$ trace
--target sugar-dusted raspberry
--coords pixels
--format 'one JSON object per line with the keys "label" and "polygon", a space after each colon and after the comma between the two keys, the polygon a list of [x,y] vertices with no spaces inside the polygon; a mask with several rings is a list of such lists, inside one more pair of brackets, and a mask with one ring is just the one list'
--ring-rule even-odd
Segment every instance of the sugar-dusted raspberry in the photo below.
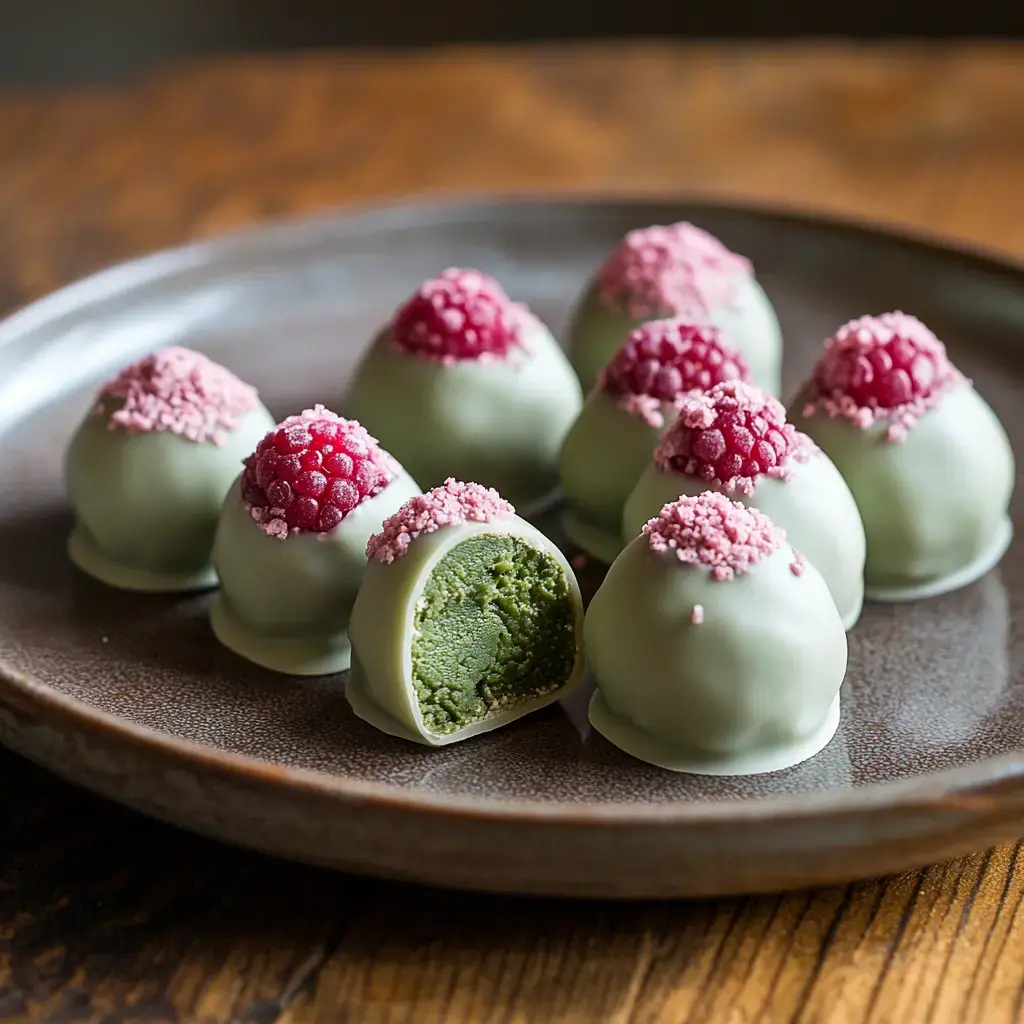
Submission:
{"label": "sugar-dusted raspberry", "polygon": [[521,326],[525,308],[512,302],[496,280],[476,270],[449,268],[439,276],[423,283],[415,295],[397,311],[391,327],[393,343],[405,353],[450,364],[460,360],[488,357],[505,358],[521,344]]}
{"label": "sugar-dusted raspberry", "polygon": [[723,381],[732,379],[749,380],[749,366],[741,353],[723,340],[717,327],[696,325],[686,317],[647,322],[631,332],[614,358],[599,374],[598,386],[608,394],[622,396],[622,404],[630,411],[642,415],[650,421],[653,414],[657,419],[651,426],[661,426],[660,404],[675,404],[691,391],[704,391]]}
{"label": "sugar-dusted raspberry", "polygon": [[657,317],[707,314],[717,308],[735,306],[737,283],[753,274],[747,259],[731,251],[711,234],[687,222],[680,222],[668,226],[657,225],[631,231],[602,265],[597,276],[597,296],[606,309],[626,314],[635,319]]}
{"label": "sugar-dusted raspberry", "polygon": [[889,440],[901,440],[924,412],[938,405],[944,392],[964,379],[949,361],[944,344],[918,318],[894,311],[877,317],[865,316],[847,323],[825,342],[825,351],[814,368],[805,416],[813,415],[818,409],[833,417],[843,417],[864,430],[880,419],[891,421]]}
{"label": "sugar-dusted raspberry", "polygon": [[97,400],[96,414],[107,415],[110,429],[122,429],[130,433],[171,432],[197,443],[223,444],[227,434],[236,429],[245,415],[257,406],[257,392],[224,367],[195,351],[177,346],[167,346],[125,368],[102,387]]}
{"label": "sugar-dusted raspberry", "polygon": [[689,474],[730,490],[750,495],[762,474],[784,479],[791,473],[791,459],[804,457],[809,441],[787,422],[784,408],[781,403],[754,385],[734,380],[721,383],[704,393],[688,395],[680,404],[678,419],[665,433],[655,453],[655,462],[663,471]]}
{"label": "sugar-dusted raspberry", "polygon": [[251,516],[265,533],[283,540],[291,533],[304,532],[327,533],[336,528],[353,509],[378,493],[392,481],[398,466],[358,422],[341,418],[321,405],[287,418],[264,437],[253,454],[243,462],[242,498]]}
{"label": "sugar-dusted raspberry", "polygon": [[[695,496],[685,496],[667,504],[643,528],[651,550],[657,553],[672,552],[680,562],[703,568],[719,582],[749,572],[756,563],[779,548],[785,538],[785,531],[774,525],[768,516],[759,510],[731,500],[721,493],[707,491]],[[691,615],[691,621],[699,625],[704,619],[704,608],[697,604]]]}

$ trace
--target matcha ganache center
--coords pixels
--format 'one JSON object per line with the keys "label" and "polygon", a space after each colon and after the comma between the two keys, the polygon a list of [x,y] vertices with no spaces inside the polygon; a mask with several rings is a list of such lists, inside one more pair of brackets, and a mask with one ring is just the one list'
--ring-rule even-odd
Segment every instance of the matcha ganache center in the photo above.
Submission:
{"label": "matcha ganache center", "polygon": [[411,654],[414,684],[424,725],[442,735],[561,688],[571,675],[575,660],[573,605],[562,568],[555,559],[511,535],[485,534],[462,540],[439,560],[426,582],[416,606]]}

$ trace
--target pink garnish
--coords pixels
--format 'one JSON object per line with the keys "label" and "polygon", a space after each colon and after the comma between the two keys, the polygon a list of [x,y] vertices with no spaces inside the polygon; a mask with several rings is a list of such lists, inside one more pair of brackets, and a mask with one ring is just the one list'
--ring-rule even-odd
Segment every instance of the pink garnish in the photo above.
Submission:
{"label": "pink garnish", "polygon": [[704,619],[704,607],[700,604],[695,604],[691,613],[691,622],[695,625],[699,625],[703,623]]}
{"label": "pink garnish", "polygon": [[391,330],[393,343],[403,352],[449,365],[458,361],[486,357],[503,359],[521,345],[521,330],[524,319],[530,315],[524,306],[512,302],[496,280],[476,270],[449,268],[439,276],[423,283],[415,295],[399,308],[393,320]]}
{"label": "pink garnish", "polygon": [[779,548],[785,537],[785,532],[777,526],[761,511],[730,500],[721,493],[708,491],[694,497],[686,496],[665,505],[658,514],[642,528],[652,551],[657,553],[672,552],[682,562],[707,569],[719,581],[731,579],[736,575],[746,573],[762,558]]}
{"label": "pink garnish", "polygon": [[666,226],[653,226],[629,232],[597,273],[597,294],[602,305],[611,311],[628,314],[633,319],[685,315],[706,315],[717,308],[735,306],[738,281],[752,275],[751,262],[726,248],[716,237],[686,221]]}
{"label": "pink garnish", "polygon": [[727,379],[749,380],[749,366],[741,354],[722,340],[718,328],[697,325],[683,316],[671,319],[651,321],[633,330],[614,358],[599,374],[598,386],[608,394],[620,396],[620,405],[628,412],[640,416],[653,427],[659,428],[665,424],[661,404],[675,405],[690,391],[705,390]]}
{"label": "pink garnish", "polygon": [[110,430],[121,428],[131,433],[166,431],[182,436],[193,442],[222,444],[227,433],[237,429],[242,418],[257,405],[257,390],[244,383],[228,370],[199,353],[183,347],[172,346],[161,349],[124,369],[101,389],[95,409],[96,414],[104,414],[112,404],[121,403],[107,416]]}
{"label": "pink garnish", "polygon": [[898,311],[875,317],[865,316],[849,322],[825,343],[825,351],[816,364],[810,384],[809,397],[802,414],[809,417],[819,410],[831,418],[843,417],[861,429],[866,429],[877,421],[890,421],[886,440],[900,442],[924,413],[937,407],[950,388],[967,382],[949,361],[944,344],[918,319]]}
{"label": "pink garnish", "polygon": [[403,555],[416,538],[447,526],[459,525],[468,521],[488,523],[502,517],[514,514],[515,508],[495,490],[472,482],[464,483],[449,477],[442,486],[436,487],[423,495],[413,497],[383,523],[381,531],[370,538],[367,547],[367,557],[388,565]]}
{"label": "pink garnish", "polygon": [[781,403],[753,384],[732,380],[716,385],[710,391],[685,397],[679,405],[679,418],[668,428],[654,454],[655,463],[663,471],[697,476],[714,485],[749,495],[762,474],[786,480],[792,472],[791,460],[805,461],[814,446],[786,420],[785,410]]}
{"label": "pink garnish", "polygon": [[357,505],[381,492],[392,480],[399,466],[357,421],[343,419],[319,404],[312,409],[284,420],[264,437],[253,454],[245,460],[241,484],[243,501],[252,518],[266,534],[284,540],[292,533],[305,532],[327,533],[336,528]]}
{"label": "pink garnish", "polygon": [[805,557],[793,548],[794,561],[790,563],[790,569],[793,574],[798,577],[802,576],[806,567],[806,562]]}

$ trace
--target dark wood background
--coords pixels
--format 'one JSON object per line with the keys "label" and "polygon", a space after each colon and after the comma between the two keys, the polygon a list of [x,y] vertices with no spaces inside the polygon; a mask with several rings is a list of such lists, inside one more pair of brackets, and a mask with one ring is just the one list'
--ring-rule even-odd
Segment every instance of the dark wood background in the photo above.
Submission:
{"label": "dark wood background", "polygon": [[342,48],[420,47],[454,43],[653,37],[698,38],[768,38],[833,35],[860,37],[901,36],[914,38],[1024,35],[1024,4],[1019,0],[863,0],[825,4],[819,0],[731,0],[727,3],[651,0],[637,5],[617,0],[0,0],[0,84],[90,81],[123,77],[161,62],[224,52]]}

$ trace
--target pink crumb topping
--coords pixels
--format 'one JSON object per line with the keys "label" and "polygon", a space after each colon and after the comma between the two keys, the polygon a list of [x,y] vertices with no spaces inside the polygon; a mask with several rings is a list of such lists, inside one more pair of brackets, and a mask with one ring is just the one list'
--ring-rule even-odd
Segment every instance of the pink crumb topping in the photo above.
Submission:
{"label": "pink crumb topping", "polygon": [[704,621],[704,607],[700,604],[696,604],[693,608],[691,614],[691,622],[695,625],[701,625]]}
{"label": "pink crumb topping", "polygon": [[790,565],[790,569],[793,574],[798,577],[802,576],[806,567],[806,560],[800,553],[793,549],[794,559]]}
{"label": "pink crumb topping", "polygon": [[683,316],[671,319],[650,321],[633,330],[614,358],[600,373],[597,385],[608,394],[619,396],[619,405],[632,414],[641,416],[651,427],[660,428],[665,424],[661,405],[676,405],[691,391],[704,391],[725,380],[734,379],[749,380],[749,366],[739,351],[723,341],[717,327],[697,325]]}
{"label": "pink crumb topping", "polygon": [[781,403],[754,385],[734,380],[716,385],[708,392],[686,396],[679,405],[679,417],[666,431],[654,454],[655,463],[663,471],[697,476],[711,484],[750,495],[762,474],[785,480],[792,473],[792,460],[804,461],[813,449],[811,442],[786,421],[785,410]]}
{"label": "pink crumb topping", "polygon": [[735,306],[737,282],[752,275],[751,262],[727,248],[711,234],[687,222],[665,226],[653,226],[629,232],[600,269],[597,276],[597,296],[604,307],[635,319],[661,316],[706,315],[716,308]]}
{"label": "pink crumb topping", "polygon": [[367,546],[367,557],[389,565],[405,553],[414,539],[447,526],[459,525],[468,521],[488,523],[502,517],[514,514],[515,508],[495,490],[473,482],[465,483],[449,477],[444,484],[409,500],[395,513],[384,521],[381,531],[371,537]]}
{"label": "pink crumb topping", "polygon": [[512,302],[496,280],[476,270],[449,268],[437,277],[425,281],[416,293],[395,314],[391,328],[392,341],[402,352],[450,365],[461,360],[487,358],[506,358],[521,345],[522,324],[530,315],[524,306]]}
{"label": "pink crumb topping", "polygon": [[785,537],[784,531],[778,527],[761,511],[731,500],[721,493],[708,491],[694,497],[686,496],[665,505],[658,514],[642,528],[652,551],[659,553],[672,552],[681,562],[706,569],[718,581],[731,579],[736,575],[746,573],[761,559],[779,548]]}
{"label": "pink crumb topping", "polygon": [[283,540],[293,533],[310,532],[325,534],[336,528],[352,510],[369,498],[376,496],[391,482],[399,468],[397,463],[357,421],[344,419],[319,404],[312,409],[287,418],[265,436],[253,454],[245,460],[241,484],[243,502],[253,519],[267,535]]}
{"label": "pink crumb topping", "polygon": [[101,389],[95,409],[96,414],[104,414],[112,404],[118,406],[107,416],[110,430],[121,428],[130,433],[168,431],[198,443],[208,442],[221,446],[229,432],[237,429],[242,418],[257,405],[257,390],[244,383],[228,370],[199,353],[183,347],[171,346],[161,349],[124,369]]}
{"label": "pink crumb topping", "polygon": [[918,318],[899,312],[891,312],[877,317],[865,316],[847,323],[825,342],[825,351],[816,364],[803,414],[809,417],[819,410],[831,418],[843,417],[861,429],[866,429],[877,421],[888,421],[887,441],[901,442],[923,413],[937,407],[948,389],[966,381],[949,360],[943,343]]}

